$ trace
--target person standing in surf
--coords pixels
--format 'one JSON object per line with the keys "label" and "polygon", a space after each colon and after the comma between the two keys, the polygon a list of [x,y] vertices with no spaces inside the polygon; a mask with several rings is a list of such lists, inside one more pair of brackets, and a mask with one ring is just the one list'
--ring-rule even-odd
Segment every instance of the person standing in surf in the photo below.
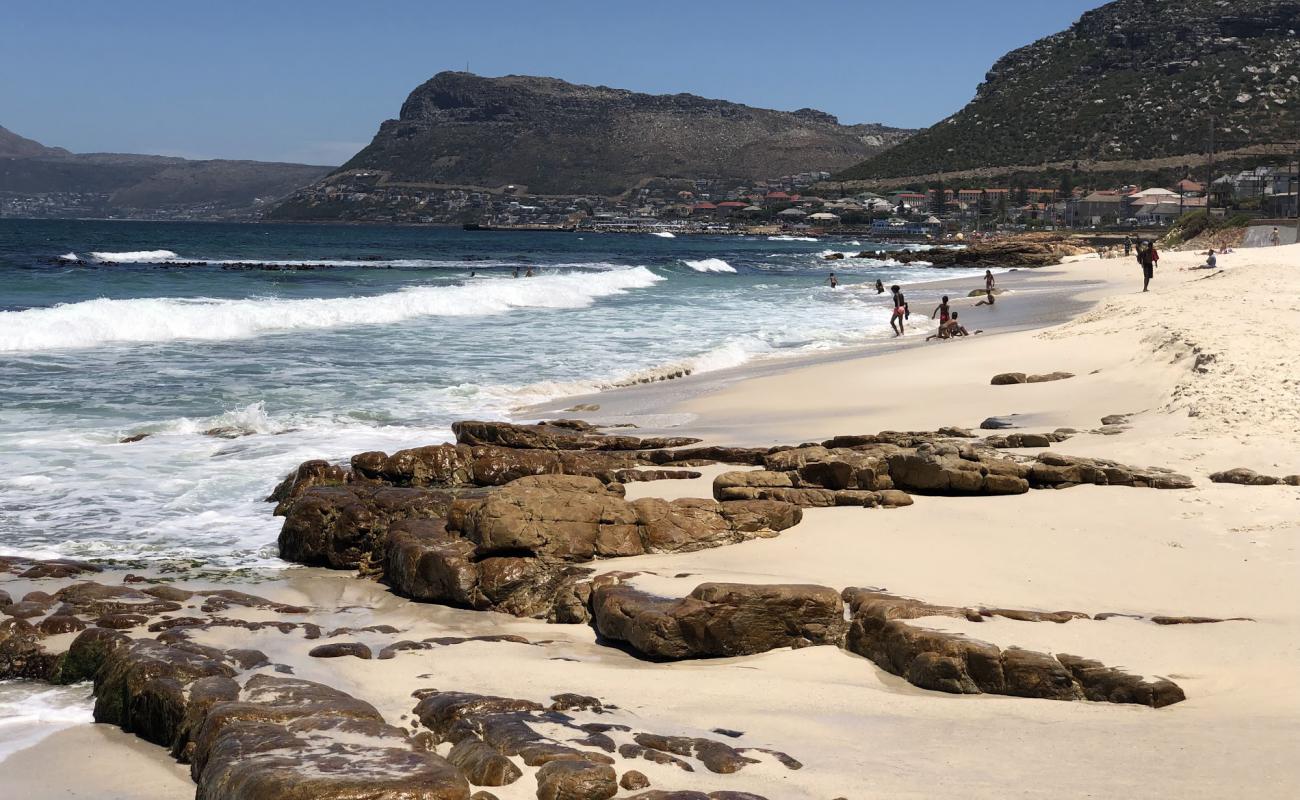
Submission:
{"label": "person standing in surf", "polygon": [[890,289],[894,305],[891,315],[890,324],[895,336],[901,336],[904,332],[904,322],[908,315],[907,303],[901,290],[898,285],[893,285]]}

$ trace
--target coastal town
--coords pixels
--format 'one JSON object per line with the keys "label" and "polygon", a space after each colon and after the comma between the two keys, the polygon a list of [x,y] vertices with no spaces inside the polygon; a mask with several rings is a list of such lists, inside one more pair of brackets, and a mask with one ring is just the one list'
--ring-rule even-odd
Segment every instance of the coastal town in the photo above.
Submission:
{"label": "coastal town", "polygon": [[1168,228],[1187,214],[1214,208],[1216,214],[1276,218],[1296,216],[1297,171],[1294,163],[1219,174],[1211,184],[1187,176],[1169,185],[1143,186],[1133,183],[1108,186],[981,186],[844,193],[826,172],[807,172],[738,186],[710,180],[654,180],[622,197],[533,195],[523,185],[508,185],[496,190],[390,184],[383,173],[365,170],[345,172],[298,192],[277,209],[277,219],[310,207],[317,216],[325,211],[347,222],[423,225],[462,225],[470,229],[586,230],[599,232],[744,233],[816,232],[889,237],[926,237],[962,231]]}

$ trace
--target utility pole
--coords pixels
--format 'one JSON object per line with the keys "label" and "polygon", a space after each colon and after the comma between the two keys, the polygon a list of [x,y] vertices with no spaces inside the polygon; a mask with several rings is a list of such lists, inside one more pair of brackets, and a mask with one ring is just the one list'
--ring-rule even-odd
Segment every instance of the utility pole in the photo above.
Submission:
{"label": "utility pole", "polygon": [[[1300,244],[1300,136],[1298,136],[1296,147],[1297,151],[1296,193],[1293,196],[1293,200],[1296,206],[1296,214],[1297,218],[1296,227],[1296,243]],[[1298,126],[1297,133],[1300,134],[1300,126]]]}
{"label": "utility pole", "polygon": [[1213,198],[1214,172],[1214,154],[1215,143],[1214,139],[1215,127],[1215,119],[1211,115],[1209,128],[1208,177],[1206,188],[1206,204],[1207,220],[1211,215],[1211,211]]}

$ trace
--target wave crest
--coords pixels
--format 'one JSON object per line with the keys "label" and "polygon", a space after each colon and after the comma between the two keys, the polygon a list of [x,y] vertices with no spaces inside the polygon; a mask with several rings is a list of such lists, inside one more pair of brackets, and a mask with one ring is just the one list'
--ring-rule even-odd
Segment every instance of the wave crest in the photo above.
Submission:
{"label": "wave crest", "polygon": [[527,308],[554,309],[587,307],[600,298],[650,286],[666,280],[643,266],[600,272],[554,274],[524,279],[500,279],[460,285],[418,287],[374,296],[319,299],[244,298],[240,299],[178,298],[102,299],[0,313],[0,352],[19,352],[66,348],[86,348],[118,343],[164,342],[178,340],[231,340],[296,330],[326,329],[398,322],[427,316],[483,316]]}
{"label": "wave crest", "polygon": [[681,260],[685,265],[695,271],[703,273],[735,273],[738,271],[724,260],[717,258],[708,258],[700,260]]}

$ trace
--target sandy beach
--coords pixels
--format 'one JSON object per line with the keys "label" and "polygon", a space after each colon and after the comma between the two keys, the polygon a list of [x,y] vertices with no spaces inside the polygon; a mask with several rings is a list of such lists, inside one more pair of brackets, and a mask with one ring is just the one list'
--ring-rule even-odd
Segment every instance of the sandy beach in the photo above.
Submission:
{"label": "sandy beach", "polygon": [[[1212,484],[1209,474],[1241,466],[1276,477],[1300,473],[1300,386],[1294,366],[1294,342],[1300,331],[1300,245],[1246,250],[1220,257],[1217,271],[1191,269],[1205,259],[1190,253],[1166,253],[1148,294],[1132,259],[1084,260],[1007,278],[993,309],[955,291],[953,307],[978,336],[926,344],[913,337],[896,346],[567,400],[602,406],[582,416],[595,423],[636,420],[641,434],[693,435],[715,444],[761,446],[818,441],[840,435],[979,427],[987,417],[1011,417],[1016,432],[1078,431],[1050,451],[1172,470],[1192,478],[1193,488],[1171,491],[1088,485],[1002,496],[917,495],[907,508],[805,508],[800,523],[776,536],[691,552],[631,556],[592,565],[650,593],[677,599],[705,582],[871,587],[938,605],[1084,612],[1067,623],[926,616],[911,622],[1009,648],[1082,655],[1139,676],[1176,681],[1187,700],[1162,707],[923,690],[839,646],[780,648],[756,655],[655,663],[599,639],[592,628],[412,602],[352,572],[302,568],[283,581],[240,586],[241,590],[310,609],[300,620],[352,631],[312,641],[271,628],[196,630],[192,642],[219,648],[256,648],[303,679],[320,681],[372,703],[390,724],[414,729],[412,691],[433,688],[540,700],[568,691],[601,698],[611,712],[570,711],[579,722],[615,723],[667,735],[716,738],[726,728],[757,762],[732,775],[620,757],[616,769],[642,771],[655,789],[751,792],[773,800],[964,797],[1276,798],[1300,792],[1300,689],[1300,587],[1296,548],[1300,530],[1300,486]],[[182,798],[194,787],[163,751],[105,726],[80,725],[53,734],[0,762],[0,780],[26,798]],[[382,660],[307,657],[323,641],[363,642],[376,651],[394,640],[505,635],[520,641],[461,641]],[[704,466],[698,479],[628,483],[626,499],[712,497],[714,477],[741,467]],[[501,800],[535,798],[534,767],[523,766],[524,779],[489,791]],[[1058,372],[1074,377],[1043,383],[990,385],[994,374]],[[1051,285],[1059,299],[1051,325],[1027,310]],[[1,584],[16,599],[31,588],[52,592],[62,582],[17,580]],[[254,622],[282,619],[270,610],[240,609],[229,613]],[[1160,616],[1229,619],[1205,624],[1154,624]],[[787,753],[803,765],[793,770],[765,750]],[[550,407],[525,413],[552,419]]]}

